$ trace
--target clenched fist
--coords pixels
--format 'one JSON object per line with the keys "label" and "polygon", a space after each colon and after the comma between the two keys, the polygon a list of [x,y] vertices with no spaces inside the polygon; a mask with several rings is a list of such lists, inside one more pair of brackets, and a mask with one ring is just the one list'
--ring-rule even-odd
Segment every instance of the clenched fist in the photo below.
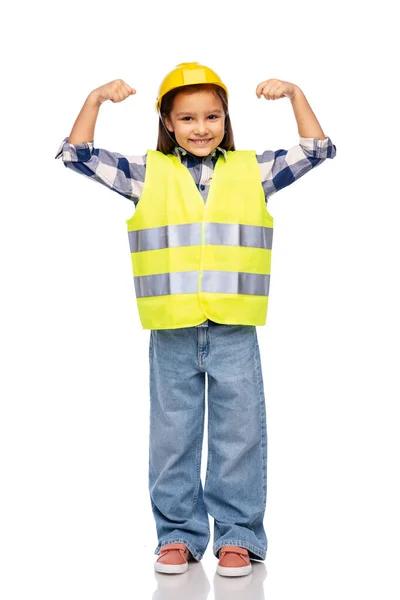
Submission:
{"label": "clenched fist", "polygon": [[130,86],[121,79],[116,79],[97,88],[93,90],[92,95],[95,100],[100,104],[107,100],[111,100],[113,102],[120,102],[124,100],[131,95],[136,94],[136,90]]}
{"label": "clenched fist", "polygon": [[269,79],[262,82],[257,86],[256,90],[256,94],[259,99],[262,95],[268,100],[273,100],[282,98],[286,97],[291,99],[297,92],[299,88],[295,84],[285,81],[277,79]]}

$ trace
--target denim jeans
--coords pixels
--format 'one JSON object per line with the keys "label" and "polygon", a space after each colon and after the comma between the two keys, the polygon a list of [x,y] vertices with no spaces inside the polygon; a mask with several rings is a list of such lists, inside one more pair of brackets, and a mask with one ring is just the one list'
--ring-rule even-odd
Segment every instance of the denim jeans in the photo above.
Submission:
{"label": "denim jeans", "polygon": [[[267,539],[263,524],[267,492],[267,443],[266,410],[256,326],[219,324],[210,320],[207,327],[150,330],[149,351],[150,401],[149,490],[159,543],[153,553],[159,554],[161,546],[174,542],[184,543],[197,561],[202,559],[210,538],[209,514],[214,518],[213,554],[218,558],[218,552],[222,545],[234,545],[248,549],[250,558],[265,560],[267,548]],[[204,490],[201,479],[201,461],[204,429],[206,377],[208,384],[208,451]]]}

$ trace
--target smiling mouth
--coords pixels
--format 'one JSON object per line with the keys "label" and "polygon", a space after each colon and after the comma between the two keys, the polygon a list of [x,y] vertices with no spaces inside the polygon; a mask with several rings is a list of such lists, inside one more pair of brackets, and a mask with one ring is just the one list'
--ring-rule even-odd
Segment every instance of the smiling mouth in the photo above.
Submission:
{"label": "smiling mouth", "polygon": [[207,138],[209,139],[197,140],[189,139],[192,143],[196,143],[195,144],[200,146],[202,145],[206,145],[208,143],[213,139],[211,138]]}

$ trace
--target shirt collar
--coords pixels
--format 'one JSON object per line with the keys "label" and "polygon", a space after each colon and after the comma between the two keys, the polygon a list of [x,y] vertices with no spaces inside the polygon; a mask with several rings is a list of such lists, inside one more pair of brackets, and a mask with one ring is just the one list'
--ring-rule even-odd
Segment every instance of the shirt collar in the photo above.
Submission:
{"label": "shirt collar", "polygon": [[[179,158],[180,162],[182,162],[182,157],[187,155],[189,154],[190,156],[190,153],[183,148],[179,146],[176,146],[173,151],[172,153]],[[224,157],[225,161],[227,160],[227,156],[226,151],[225,149],[218,146],[210,153],[210,154],[203,158],[213,157],[217,154],[218,150]],[[198,158],[202,158],[200,157],[195,157]]]}

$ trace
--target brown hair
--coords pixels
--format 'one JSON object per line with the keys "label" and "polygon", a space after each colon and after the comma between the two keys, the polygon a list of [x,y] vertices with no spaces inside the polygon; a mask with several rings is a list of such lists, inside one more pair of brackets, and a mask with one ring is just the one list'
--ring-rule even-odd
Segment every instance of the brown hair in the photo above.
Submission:
{"label": "brown hair", "polygon": [[[221,99],[222,104],[225,115],[225,135],[219,146],[227,150],[235,150],[234,139],[228,108],[228,100],[225,90],[220,86],[213,84],[193,84],[176,88],[167,93],[163,96],[160,108],[160,113],[165,121],[165,116],[169,116],[172,109],[174,98],[180,93],[192,93],[198,90],[204,89],[213,90],[216,95]],[[175,136],[173,132],[167,132],[166,127],[159,117],[159,125],[157,146],[156,150],[166,154],[170,154],[178,144],[175,140]]]}

